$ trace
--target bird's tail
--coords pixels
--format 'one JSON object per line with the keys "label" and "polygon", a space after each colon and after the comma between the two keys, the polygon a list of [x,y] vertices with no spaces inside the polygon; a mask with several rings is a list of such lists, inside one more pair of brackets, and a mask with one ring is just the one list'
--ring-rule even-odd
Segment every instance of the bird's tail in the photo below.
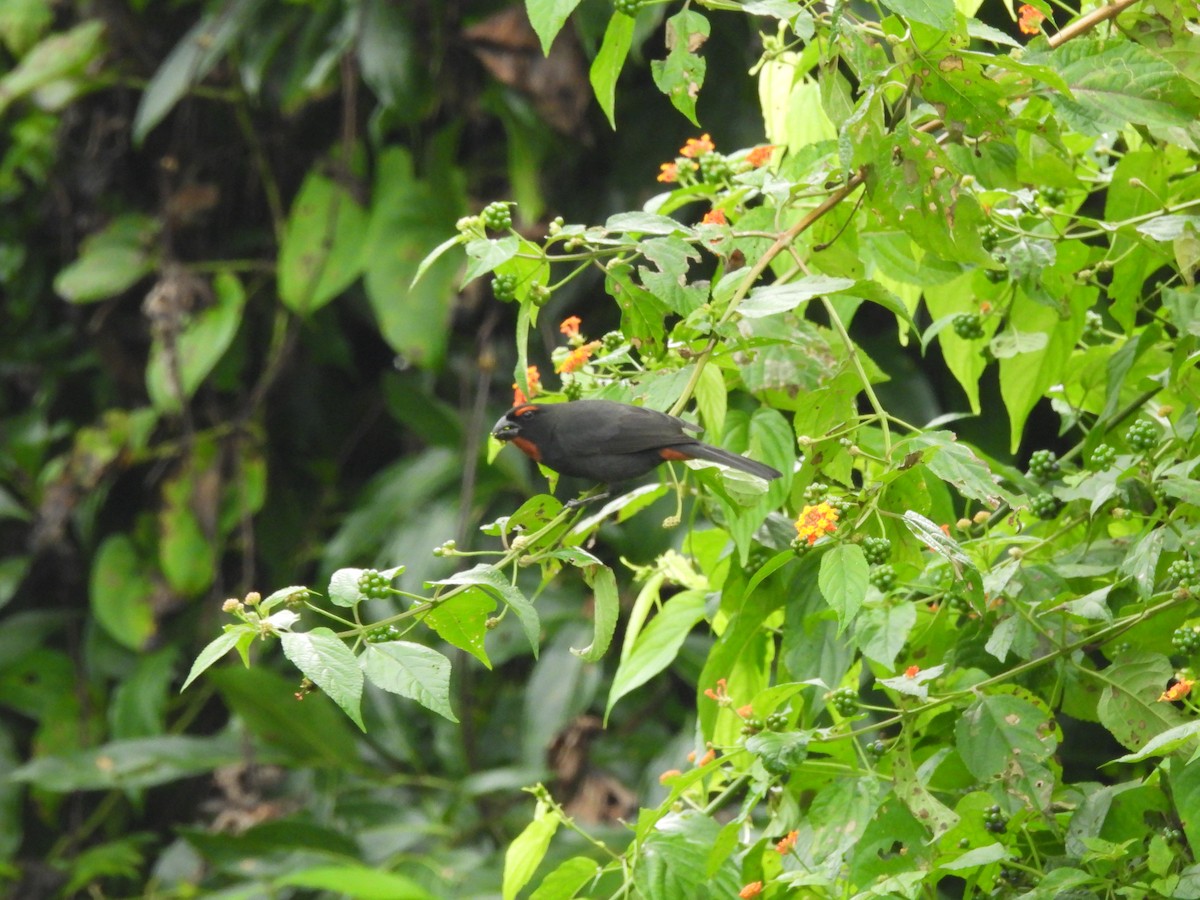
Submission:
{"label": "bird's tail", "polygon": [[751,459],[711,445],[697,442],[677,449],[685,452],[689,457],[720,463],[756,476],[768,481],[781,477],[781,473],[772,467]]}

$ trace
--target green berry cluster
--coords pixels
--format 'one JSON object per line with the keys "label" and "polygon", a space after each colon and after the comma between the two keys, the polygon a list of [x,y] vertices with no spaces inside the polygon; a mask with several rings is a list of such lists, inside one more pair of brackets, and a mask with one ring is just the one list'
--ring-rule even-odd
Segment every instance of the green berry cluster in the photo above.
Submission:
{"label": "green berry cluster", "polygon": [[515,299],[516,295],[517,281],[517,276],[510,274],[504,274],[502,275],[496,275],[492,280],[491,285],[493,293],[496,299],[505,302],[509,302]]}
{"label": "green berry cluster", "polygon": [[512,227],[512,215],[510,203],[498,201],[490,204],[484,208],[480,215],[482,221],[487,228],[496,231],[506,231]]}
{"label": "green berry cluster", "polygon": [[1125,437],[1130,447],[1136,451],[1143,452],[1148,452],[1156,448],[1160,439],[1159,431],[1156,425],[1149,420],[1141,419],[1134,422],[1127,431]]}
{"label": "green berry cluster", "polygon": [[954,316],[952,322],[954,330],[957,336],[965,340],[974,340],[982,338],[984,334],[981,316],[977,313],[961,313]]}
{"label": "green berry cluster", "polygon": [[1108,469],[1116,460],[1117,452],[1115,448],[1105,442],[1096,446],[1091,455],[1089,461],[1089,468],[1095,471],[1103,471]]}
{"label": "green berry cluster", "polygon": [[1009,272],[1005,269],[985,269],[985,276],[988,281],[994,284],[998,284],[1007,281]]}
{"label": "green berry cluster", "polygon": [[1058,187],[1043,187],[1038,190],[1039,198],[1043,204],[1056,207],[1062,204],[1066,198],[1066,191]]}
{"label": "green berry cluster", "polygon": [[1031,456],[1029,463],[1029,475],[1038,481],[1048,481],[1059,473],[1060,466],[1056,455],[1053,451],[1045,449],[1035,451]]}
{"label": "green berry cluster", "polygon": [[1002,236],[1000,229],[993,225],[989,224],[984,226],[980,230],[980,237],[983,248],[990,253],[997,247]]}
{"label": "green berry cluster", "polygon": [[881,757],[887,752],[887,745],[885,741],[881,739],[878,739],[867,744],[866,749],[869,754],[875,757]]}
{"label": "green berry cluster", "polygon": [[1190,585],[1194,583],[1196,572],[1195,567],[1192,561],[1188,559],[1177,559],[1170,564],[1167,569],[1166,575],[1168,582],[1172,585]]}
{"label": "green berry cluster", "polygon": [[883,564],[872,567],[869,576],[869,583],[880,591],[885,593],[890,591],[895,584],[896,578],[895,568],[889,564]]}
{"label": "green berry cluster", "polygon": [[1002,813],[1000,806],[994,805],[985,810],[984,816],[984,827],[989,833],[998,834],[1004,833],[1007,829],[1008,819]]}
{"label": "green berry cluster", "polygon": [[815,504],[824,499],[829,489],[828,485],[824,483],[814,481],[805,488],[803,496],[806,503],[811,504]]}
{"label": "green berry cluster", "polygon": [[1102,333],[1104,321],[1102,315],[1092,309],[1085,312],[1085,321],[1082,336],[1083,340],[1093,340],[1099,337]]}
{"label": "green berry cluster", "polygon": [[398,640],[402,633],[398,626],[394,625],[388,625],[378,626],[369,630],[365,636],[365,640],[369,643],[379,643]]}
{"label": "green berry cluster", "polygon": [[1190,655],[1200,651],[1200,625],[1185,625],[1176,629],[1172,636],[1172,645],[1181,653]]}
{"label": "green berry cluster", "polygon": [[862,543],[862,549],[868,563],[872,565],[880,565],[886,562],[890,557],[892,549],[892,544],[890,540],[884,537],[866,537]]}
{"label": "green berry cluster", "polygon": [[1040,519],[1047,520],[1054,518],[1058,511],[1059,506],[1059,502],[1052,494],[1043,492],[1032,496],[1029,499],[1031,511]]}
{"label": "green berry cluster", "polygon": [[1128,641],[1122,641],[1111,646],[1108,654],[1110,659],[1115,658],[1131,651],[1132,649],[1132,644]]}
{"label": "green berry cluster", "polygon": [[698,157],[699,171],[704,181],[709,182],[721,181],[733,176],[733,169],[728,159],[722,154],[715,152],[709,152]]}
{"label": "green berry cluster", "polygon": [[845,718],[856,714],[859,708],[859,699],[858,694],[853,688],[841,688],[831,693],[829,700],[837,712]]}
{"label": "green berry cluster", "polygon": [[781,731],[787,727],[787,714],[783,712],[777,712],[769,715],[765,718],[751,717],[744,719],[741,731],[743,735],[751,735],[759,733],[764,730]]}
{"label": "green berry cluster", "polygon": [[1178,828],[1167,826],[1160,830],[1160,835],[1165,842],[1169,844],[1177,844],[1182,843],[1183,837],[1182,831]]}
{"label": "green berry cluster", "polygon": [[383,599],[389,596],[390,590],[390,580],[386,578],[376,570],[368,569],[363,571],[358,580],[358,589],[362,594],[371,599]]}
{"label": "green berry cluster", "polygon": [[644,0],[614,0],[614,7],[615,11],[624,15],[632,17],[636,17]]}

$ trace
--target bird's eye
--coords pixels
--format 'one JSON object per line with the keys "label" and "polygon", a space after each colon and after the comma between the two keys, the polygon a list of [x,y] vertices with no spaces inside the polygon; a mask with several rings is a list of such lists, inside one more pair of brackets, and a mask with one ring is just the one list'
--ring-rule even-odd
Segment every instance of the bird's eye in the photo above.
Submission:
{"label": "bird's eye", "polygon": [[519,419],[527,419],[534,415],[534,410],[530,409],[527,409],[517,414]]}

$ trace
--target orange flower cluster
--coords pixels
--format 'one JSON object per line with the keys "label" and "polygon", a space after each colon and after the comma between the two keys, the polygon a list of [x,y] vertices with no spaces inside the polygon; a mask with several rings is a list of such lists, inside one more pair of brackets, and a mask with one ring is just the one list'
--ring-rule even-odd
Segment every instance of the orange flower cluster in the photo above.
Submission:
{"label": "orange flower cluster", "polygon": [[1183,699],[1189,694],[1195,682],[1191,680],[1181,679],[1160,695],[1157,702],[1172,702]]}
{"label": "orange flower cluster", "polygon": [[737,896],[743,900],[748,900],[759,895],[763,889],[763,881],[755,881],[745,885],[739,892]]}
{"label": "orange flower cluster", "polygon": [[1029,4],[1024,4],[1018,9],[1019,15],[1018,23],[1020,31],[1024,34],[1031,35],[1038,35],[1041,31],[1041,24],[1046,18],[1045,14],[1036,8]]}
{"label": "orange flower cluster", "polygon": [[835,532],[839,513],[828,502],[822,502],[814,506],[805,506],[794,524],[799,538],[806,541],[810,545],[815,544],[817,540],[825,534]]}
{"label": "orange flower cluster", "polygon": [[716,689],[709,688],[705,689],[704,693],[706,697],[717,702],[723,706],[728,706],[731,702],[727,689],[727,680],[721,677],[716,683]]}
{"label": "orange flower cluster", "polygon": [[705,214],[702,220],[702,224],[711,225],[724,225],[728,224],[724,211],[720,209],[712,209]]}
{"label": "orange flower cluster", "polygon": [[776,145],[765,145],[754,148],[750,151],[746,158],[747,163],[754,168],[758,168],[766,164],[770,159],[774,150],[776,149]]}
{"label": "orange flower cluster", "polygon": [[715,145],[709,134],[705,133],[699,138],[689,138],[684,147],[679,150],[679,154],[684,157],[692,159],[706,154],[715,151]]}
{"label": "orange flower cluster", "polygon": [[798,838],[798,830],[792,830],[786,836],[776,843],[776,850],[780,855],[784,855],[790,852],[794,847]]}
{"label": "orange flower cluster", "polygon": [[526,371],[526,378],[529,391],[528,397],[523,391],[516,382],[512,385],[514,393],[513,407],[526,403],[541,392],[541,379],[539,371],[536,365],[529,365]]}
{"label": "orange flower cluster", "polygon": [[570,316],[561,322],[559,329],[562,334],[568,337],[568,339],[578,336],[581,323],[580,317],[576,316]]}
{"label": "orange flower cluster", "polygon": [[660,783],[664,783],[670,779],[683,774],[679,769],[670,769],[660,774],[659,779]]}
{"label": "orange flower cluster", "polygon": [[596,349],[601,346],[601,341],[593,341],[574,348],[556,367],[556,373],[571,373],[583,367],[591,357]]}
{"label": "orange flower cluster", "polygon": [[910,678],[914,678],[918,675],[920,671],[920,666],[912,665],[907,668],[904,673],[906,677]]}

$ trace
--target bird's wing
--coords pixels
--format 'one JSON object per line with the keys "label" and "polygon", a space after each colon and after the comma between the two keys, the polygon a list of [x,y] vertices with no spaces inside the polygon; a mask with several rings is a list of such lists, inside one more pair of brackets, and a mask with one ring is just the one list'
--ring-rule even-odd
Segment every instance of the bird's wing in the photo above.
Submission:
{"label": "bird's wing", "polygon": [[605,454],[635,453],[674,445],[695,443],[695,439],[688,431],[702,431],[696,425],[658,411],[637,407],[626,407],[627,412],[618,416],[595,416],[586,430],[561,428],[557,436],[561,446],[573,455],[581,457]]}

